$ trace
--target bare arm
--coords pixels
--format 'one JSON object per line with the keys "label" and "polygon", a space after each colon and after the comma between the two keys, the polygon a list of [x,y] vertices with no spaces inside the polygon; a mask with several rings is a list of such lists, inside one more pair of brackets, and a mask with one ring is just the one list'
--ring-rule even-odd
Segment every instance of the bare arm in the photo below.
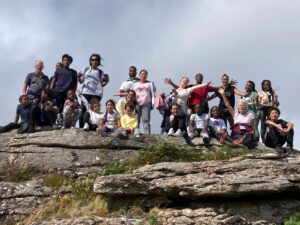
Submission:
{"label": "bare arm", "polygon": [[55,86],[56,80],[57,79],[53,78],[51,83],[50,86],[50,90],[53,90]]}
{"label": "bare arm", "polygon": [[19,119],[19,114],[17,113],[15,114],[14,123],[18,123]]}
{"label": "bare arm", "polygon": [[180,87],[178,86],[169,78],[165,78],[165,80],[164,80],[166,84],[168,84],[172,86],[173,88],[177,89]]}
{"label": "bare arm", "polygon": [[234,93],[237,95],[241,96],[245,96],[247,94],[243,92],[236,88],[234,88]]}
{"label": "bare arm", "polygon": [[209,101],[217,97],[217,95],[215,93],[213,94],[207,98],[207,101]]}
{"label": "bare arm", "polygon": [[22,89],[22,94],[25,95],[26,94],[28,85],[25,83],[24,82]]}
{"label": "bare arm", "polygon": [[83,73],[80,71],[79,73],[78,71],[77,78],[79,83],[82,84],[84,81],[83,77]]}

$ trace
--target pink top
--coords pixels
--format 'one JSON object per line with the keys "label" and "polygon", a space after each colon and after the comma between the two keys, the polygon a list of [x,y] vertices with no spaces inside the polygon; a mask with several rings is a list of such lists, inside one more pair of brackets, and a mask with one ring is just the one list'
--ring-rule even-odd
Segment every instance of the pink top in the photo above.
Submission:
{"label": "pink top", "polygon": [[136,93],[136,96],[138,105],[145,105],[151,103],[152,103],[151,87],[152,83],[150,82],[143,83],[139,82],[137,82],[133,85],[133,89]]}

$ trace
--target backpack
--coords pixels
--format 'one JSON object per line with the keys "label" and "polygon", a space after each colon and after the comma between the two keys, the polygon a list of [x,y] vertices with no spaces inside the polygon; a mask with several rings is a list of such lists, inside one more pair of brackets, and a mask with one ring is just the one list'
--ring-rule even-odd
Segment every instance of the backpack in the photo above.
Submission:
{"label": "backpack", "polygon": [[168,105],[166,101],[166,97],[164,93],[160,93],[155,96],[154,105],[156,109],[160,111],[164,111],[164,110],[168,109]]}

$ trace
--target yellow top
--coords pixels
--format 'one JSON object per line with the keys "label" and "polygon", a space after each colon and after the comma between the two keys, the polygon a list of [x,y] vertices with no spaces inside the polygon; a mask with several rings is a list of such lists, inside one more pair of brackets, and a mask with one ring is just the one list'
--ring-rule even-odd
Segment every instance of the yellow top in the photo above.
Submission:
{"label": "yellow top", "polygon": [[133,129],[137,127],[137,118],[133,115],[130,116],[126,114],[125,113],[122,117],[121,115],[121,127],[125,129],[129,129],[127,128]]}

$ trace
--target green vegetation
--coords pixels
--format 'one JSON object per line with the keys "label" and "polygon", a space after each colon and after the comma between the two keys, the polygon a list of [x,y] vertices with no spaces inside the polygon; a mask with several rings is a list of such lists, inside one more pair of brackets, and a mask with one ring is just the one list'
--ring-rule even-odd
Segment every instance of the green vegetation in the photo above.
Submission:
{"label": "green vegetation", "polygon": [[201,161],[222,160],[226,160],[249,153],[249,150],[245,148],[233,149],[229,146],[225,145],[221,147],[215,151],[202,151],[192,148],[182,148],[177,146],[173,144],[162,142],[140,151],[137,158],[132,160],[122,161],[112,163],[105,166],[101,169],[100,175],[119,174],[130,173],[134,170],[142,166],[149,164],[153,164],[163,162],[192,162]]}
{"label": "green vegetation", "polygon": [[39,172],[37,169],[31,166],[22,167],[22,168],[18,166],[12,166],[5,168],[5,170],[1,170],[0,173],[0,181],[3,181],[16,182],[16,183],[25,181],[30,180],[31,180],[33,176],[39,173]]}
{"label": "green vegetation", "polygon": [[69,185],[71,181],[71,179],[66,177],[62,175],[52,174],[54,175],[49,175],[45,177],[44,176],[43,182],[43,186],[52,187],[60,187]]}
{"label": "green vegetation", "polygon": [[148,213],[147,218],[142,220],[142,221],[137,224],[139,225],[162,225],[162,221],[160,220],[158,216],[158,212],[159,210],[155,208],[153,209]]}
{"label": "green vegetation", "polygon": [[289,218],[288,220],[284,222],[284,225],[300,225],[300,212],[298,211],[299,212],[294,212]]}

